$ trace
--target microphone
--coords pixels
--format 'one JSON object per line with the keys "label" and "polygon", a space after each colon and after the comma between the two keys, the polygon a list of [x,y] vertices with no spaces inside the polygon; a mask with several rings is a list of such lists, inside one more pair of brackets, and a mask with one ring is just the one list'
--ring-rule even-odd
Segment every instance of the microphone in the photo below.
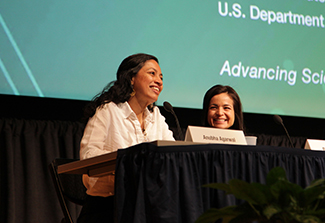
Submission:
{"label": "microphone", "polygon": [[178,131],[178,134],[180,139],[184,139],[180,126],[178,119],[174,111],[172,106],[169,102],[165,101],[163,104],[164,108],[166,111],[171,113],[174,117],[175,118]]}
{"label": "microphone", "polygon": [[289,140],[292,147],[293,148],[294,148],[291,138],[289,135],[289,134],[283,122],[282,118],[278,115],[274,115],[273,118],[276,123],[283,126],[284,129]]}

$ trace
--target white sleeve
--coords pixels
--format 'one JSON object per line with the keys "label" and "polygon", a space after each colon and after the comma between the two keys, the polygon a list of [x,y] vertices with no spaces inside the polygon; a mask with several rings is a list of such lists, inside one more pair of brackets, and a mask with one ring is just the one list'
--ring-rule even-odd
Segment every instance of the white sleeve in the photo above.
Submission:
{"label": "white sleeve", "polygon": [[110,118],[109,110],[104,108],[98,109],[97,109],[95,114],[94,115],[94,116],[89,119],[84,131],[84,134],[81,141],[80,146],[80,159],[84,159],[104,154],[109,152],[111,152],[106,149],[105,148],[105,142],[108,135],[109,130]]}

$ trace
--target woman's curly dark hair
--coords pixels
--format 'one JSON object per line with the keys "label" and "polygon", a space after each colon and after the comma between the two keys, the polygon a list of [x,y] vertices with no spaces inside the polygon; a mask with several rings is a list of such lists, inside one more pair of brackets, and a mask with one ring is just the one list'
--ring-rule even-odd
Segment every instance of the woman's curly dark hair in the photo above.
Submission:
{"label": "woman's curly dark hair", "polygon": [[[103,89],[101,93],[97,94],[87,106],[85,107],[84,112],[85,119],[87,119],[95,114],[97,108],[102,106],[107,103],[112,102],[116,104],[123,103],[130,99],[130,95],[133,90],[131,83],[132,78],[135,76],[144,65],[146,61],[150,60],[154,60],[158,63],[158,59],[154,56],[148,54],[140,53],[139,54],[135,54],[128,57],[123,60],[118,68],[116,76],[116,80],[111,82]],[[148,108],[152,109],[152,105]]]}

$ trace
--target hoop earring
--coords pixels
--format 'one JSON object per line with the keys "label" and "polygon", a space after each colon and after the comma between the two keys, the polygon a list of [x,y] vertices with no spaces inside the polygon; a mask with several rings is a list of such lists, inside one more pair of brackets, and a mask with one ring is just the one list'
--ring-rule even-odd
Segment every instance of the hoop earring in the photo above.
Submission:
{"label": "hoop earring", "polygon": [[136,93],[134,89],[133,90],[130,94],[131,97],[135,96]]}

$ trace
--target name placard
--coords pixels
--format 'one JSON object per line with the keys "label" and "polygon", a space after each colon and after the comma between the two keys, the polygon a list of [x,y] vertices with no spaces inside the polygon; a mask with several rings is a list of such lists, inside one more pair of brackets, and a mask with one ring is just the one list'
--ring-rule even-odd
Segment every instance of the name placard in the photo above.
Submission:
{"label": "name placard", "polygon": [[307,138],[305,145],[305,147],[303,148],[311,150],[325,151],[325,140],[308,139]]}
{"label": "name placard", "polygon": [[188,126],[186,133],[185,140],[183,141],[189,141],[199,143],[211,143],[228,144],[247,145],[247,144],[243,131],[239,130],[222,129],[209,127]]}

